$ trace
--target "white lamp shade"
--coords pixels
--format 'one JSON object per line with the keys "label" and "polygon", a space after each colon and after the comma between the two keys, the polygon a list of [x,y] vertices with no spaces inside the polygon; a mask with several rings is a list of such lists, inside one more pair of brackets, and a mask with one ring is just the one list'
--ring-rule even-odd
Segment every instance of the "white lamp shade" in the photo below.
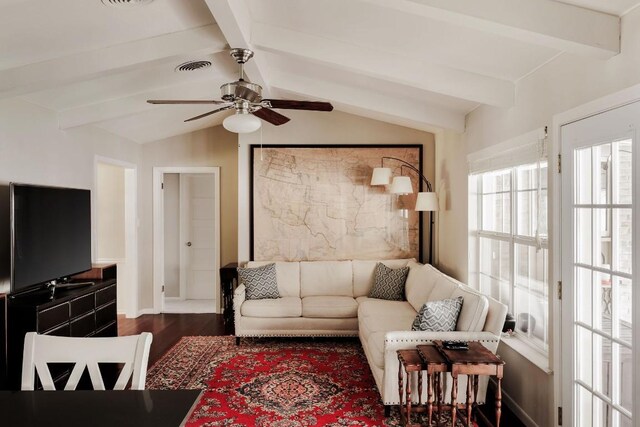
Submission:
{"label": "white lamp shade", "polygon": [[434,192],[420,192],[417,197],[415,209],[417,211],[438,211],[438,203],[437,194]]}
{"label": "white lamp shade", "polygon": [[238,133],[249,133],[253,132],[257,130],[261,127],[261,120],[257,117],[251,114],[247,113],[237,113],[237,114],[226,117],[223,122],[223,127],[231,132]]}
{"label": "white lamp shade", "polygon": [[370,185],[389,185],[391,178],[391,168],[377,167],[379,168],[374,168],[372,176]]}
{"label": "white lamp shade", "polygon": [[390,189],[391,194],[409,194],[413,193],[412,183],[410,178],[405,176],[394,176]]}

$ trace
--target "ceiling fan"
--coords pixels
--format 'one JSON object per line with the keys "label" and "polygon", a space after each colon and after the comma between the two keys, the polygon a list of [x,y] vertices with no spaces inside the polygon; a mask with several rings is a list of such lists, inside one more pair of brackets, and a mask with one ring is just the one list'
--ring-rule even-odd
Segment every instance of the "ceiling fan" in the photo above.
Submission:
{"label": "ceiling fan", "polygon": [[216,109],[185,120],[187,122],[206,117],[215,113],[235,108],[236,114],[225,118],[223,125],[227,130],[238,133],[245,133],[252,132],[260,128],[261,124],[259,118],[277,126],[286,123],[291,119],[271,109],[307,110],[314,111],[333,111],[333,106],[327,102],[290,100],[280,99],[262,99],[262,86],[244,80],[244,64],[252,58],[254,54],[250,49],[236,48],[231,50],[230,54],[240,66],[240,75],[239,80],[221,85],[221,95],[222,101],[216,100],[148,100],[147,102],[153,104],[217,104],[222,106]]}

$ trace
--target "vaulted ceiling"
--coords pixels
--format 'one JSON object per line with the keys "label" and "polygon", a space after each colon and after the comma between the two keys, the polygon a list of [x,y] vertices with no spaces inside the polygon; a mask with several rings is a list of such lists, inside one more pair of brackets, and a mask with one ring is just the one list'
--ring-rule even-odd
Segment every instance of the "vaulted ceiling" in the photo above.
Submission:
{"label": "vaulted ceiling", "polygon": [[[559,55],[582,55],[605,61],[620,52],[620,17],[640,4],[638,0],[321,0],[0,0],[0,99],[16,97],[52,110],[57,114],[61,130],[81,126],[96,126],[140,144],[220,124],[228,111],[184,124],[183,119],[214,109],[205,105],[149,105],[146,99],[220,99],[220,85],[237,79],[237,66],[228,53],[229,47],[248,47],[256,53],[245,69],[250,80],[263,86],[265,97],[331,101],[337,110],[429,131],[443,129],[464,130],[465,115],[482,104],[508,108],[514,103],[517,82]],[[189,72],[174,71],[179,64],[194,60],[210,61],[212,66]]]}

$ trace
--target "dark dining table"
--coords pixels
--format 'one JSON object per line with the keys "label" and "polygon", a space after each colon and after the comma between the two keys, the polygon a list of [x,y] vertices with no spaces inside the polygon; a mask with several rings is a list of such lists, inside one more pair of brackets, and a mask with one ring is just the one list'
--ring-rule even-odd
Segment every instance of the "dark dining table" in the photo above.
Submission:
{"label": "dark dining table", "polygon": [[161,427],[176,427],[185,425],[203,390],[131,390],[117,391],[109,390],[107,391],[0,391],[0,426],[15,427],[58,426],[73,427],[77,426],[106,427],[142,427],[146,426]]}

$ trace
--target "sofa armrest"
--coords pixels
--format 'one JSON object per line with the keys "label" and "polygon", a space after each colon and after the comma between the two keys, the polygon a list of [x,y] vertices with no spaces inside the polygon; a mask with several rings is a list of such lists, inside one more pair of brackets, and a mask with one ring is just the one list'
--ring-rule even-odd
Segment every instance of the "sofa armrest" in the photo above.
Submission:
{"label": "sofa armrest", "polygon": [[234,294],[234,306],[235,304],[235,300],[241,297],[242,299],[241,303],[242,302],[244,301],[246,293],[246,288],[244,284],[241,284],[235,289]]}
{"label": "sofa armrest", "polygon": [[241,315],[241,307],[244,302],[246,298],[246,289],[244,284],[240,284],[236,289],[234,293],[233,304],[234,315],[234,319],[236,327],[236,332],[239,327],[239,322]]}
{"label": "sofa armrest", "polygon": [[395,352],[399,349],[403,349],[414,348],[418,345],[425,344],[431,344],[436,340],[476,341],[480,342],[491,351],[496,353],[500,337],[488,332],[470,332],[460,331],[442,332],[420,331],[390,331],[385,334],[385,353],[393,352],[393,357],[397,357]]}

